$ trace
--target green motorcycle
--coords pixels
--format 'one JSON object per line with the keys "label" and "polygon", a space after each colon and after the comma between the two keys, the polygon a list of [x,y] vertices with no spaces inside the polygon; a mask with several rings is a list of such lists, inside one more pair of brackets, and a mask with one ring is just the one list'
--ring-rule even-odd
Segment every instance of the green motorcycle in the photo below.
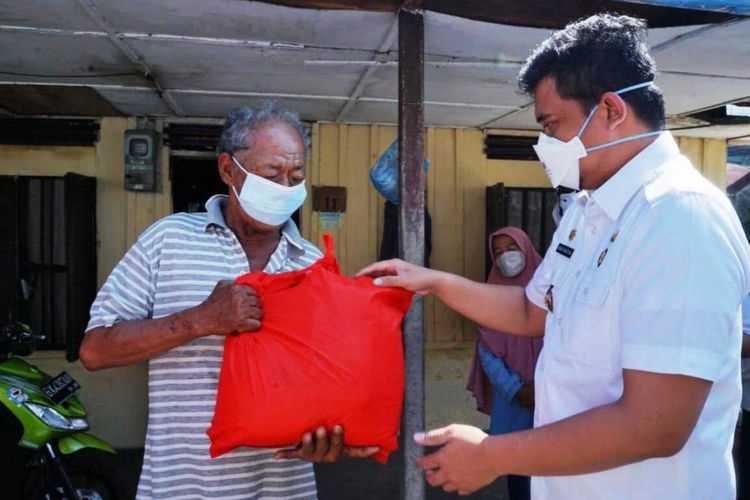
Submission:
{"label": "green motorcycle", "polygon": [[19,357],[29,355],[34,352],[36,341],[45,337],[34,335],[28,325],[10,319],[0,330],[0,434],[1,473],[8,478],[0,488],[2,498],[88,500],[125,499],[125,484],[116,466],[113,448],[100,439],[86,432],[89,428],[85,408],[75,395],[81,386],[65,372],[53,378]]}

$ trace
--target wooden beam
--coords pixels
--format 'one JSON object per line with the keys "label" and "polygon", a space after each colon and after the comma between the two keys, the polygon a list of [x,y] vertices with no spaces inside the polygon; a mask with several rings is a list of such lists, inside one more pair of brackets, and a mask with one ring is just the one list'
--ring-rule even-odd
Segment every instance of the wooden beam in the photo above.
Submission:
{"label": "wooden beam", "polygon": [[[520,26],[546,28],[560,28],[572,21],[601,12],[610,11],[646,19],[650,28],[708,24],[725,21],[738,16],[729,13],[634,3],[628,1],[608,0],[558,0],[554,2],[547,0],[423,0],[416,0],[424,9],[460,17],[487,22]],[[403,3],[411,4],[413,0],[264,0],[268,3],[304,8],[317,9],[351,10],[393,12],[401,8]]]}
{"label": "wooden beam", "polygon": [[[424,154],[424,12],[414,8],[422,6],[412,4],[410,10],[399,10],[398,42],[399,58],[398,91],[399,103],[398,122],[400,173],[399,237],[400,254],[405,261],[424,266],[425,238],[425,183],[423,166]],[[424,430],[424,298],[415,296],[412,306],[405,319],[403,327],[406,380],[403,435],[404,449],[404,471],[402,492],[404,500],[423,500],[425,493],[424,473],[415,464],[424,451],[412,439],[413,434]]]}
{"label": "wooden beam", "polygon": [[265,3],[269,3],[295,7],[315,9],[338,10],[357,10],[366,11],[397,12],[401,2],[398,0],[260,0]]}

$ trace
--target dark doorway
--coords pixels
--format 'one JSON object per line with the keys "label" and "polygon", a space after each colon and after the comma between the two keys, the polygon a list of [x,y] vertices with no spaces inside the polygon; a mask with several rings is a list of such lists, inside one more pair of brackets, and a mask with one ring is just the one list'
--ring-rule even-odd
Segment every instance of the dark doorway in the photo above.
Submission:
{"label": "dark doorway", "polygon": [[[486,247],[489,235],[497,229],[507,226],[513,226],[523,229],[529,236],[533,243],[536,250],[543,256],[549,245],[556,227],[552,214],[558,199],[553,188],[527,188],[507,187],[501,184],[486,187],[486,228],[483,243]],[[492,265],[488,252],[484,251],[487,274]]]}
{"label": "dark doorway", "polygon": [[[0,321],[5,321],[10,313],[16,319],[28,324],[34,332],[45,337],[36,344],[39,349],[54,350],[65,350],[67,359],[72,362],[77,359],[79,346],[89,318],[89,309],[96,293],[96,178],[67,173],[64,177],[38,176],[0,176],[0,246],[0,268],[3,278],[0,284]],[[21,278],[33,287],[31,298],[25,301],[18,300],[16,291]]]}
{"label": "dark doorway", "polygon": [[216,160],[212,158],[190,158],[170,157],[170,171],[172,187],[173,212],[205,212],[205,202],[215,194],[227,194],[227,187],[221,180],[218,173]]}

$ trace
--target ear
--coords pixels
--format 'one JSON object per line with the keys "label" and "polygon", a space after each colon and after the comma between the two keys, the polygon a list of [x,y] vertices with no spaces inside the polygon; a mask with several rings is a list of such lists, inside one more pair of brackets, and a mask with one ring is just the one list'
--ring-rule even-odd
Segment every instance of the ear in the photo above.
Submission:
{"label": "ear", "polygon": [[608,92],[603,95],[599,106],[606,112],[607,124],[608,130],[613,131],[627,119],[628,113],[627,105],[621,97],[613,92]]}
{"label": "ear", "polygon": [[217,159],[218,168],[218,172],[223,183],[230,188],[236,185],[233,178],[237,169],[231,156],[227,153],[221,153]]}

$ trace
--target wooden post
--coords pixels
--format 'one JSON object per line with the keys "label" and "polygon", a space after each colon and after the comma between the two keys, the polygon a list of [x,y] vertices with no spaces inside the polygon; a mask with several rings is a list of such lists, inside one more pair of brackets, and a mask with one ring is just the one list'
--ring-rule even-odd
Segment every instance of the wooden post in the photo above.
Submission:
{"label": "wooden post", "polygon": [[[412,0],[403,4],[399,14],[398,38],[399,56],[398,96],[399,100],[399,142],[400,174],[399,243],[401,257],[408,262],[420,265],[424,264],[425,241],[424,214],[425,187],[423,166],[424,152],[424,118],[423,114],[424,88],[424,20],[421,0]],[[416,459],[422,456],[423,450],[412,441],[414,433],[424,430],[424,308],[422,297],[416,297],[405,319],[403,328],[406,371],[403,436],[404,450],[404,473],[402,487],[402,497],[406,500],[423,500],[425,493],[424,475],[416,464]]]}

